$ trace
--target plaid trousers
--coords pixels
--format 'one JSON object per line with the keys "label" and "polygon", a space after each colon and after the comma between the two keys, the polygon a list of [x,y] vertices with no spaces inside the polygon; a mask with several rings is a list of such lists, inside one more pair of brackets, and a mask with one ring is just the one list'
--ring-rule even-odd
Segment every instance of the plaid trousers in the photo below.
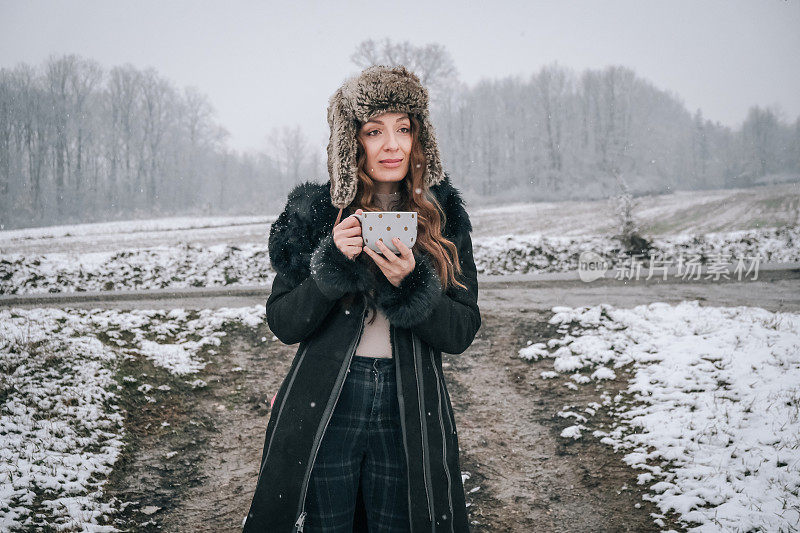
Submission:
{"label": "plaid trousers", "polygon": [[356,499],[360,481],[365,504],[369,531],[404,533],[409,531],[406,467],[398,402],[394,359],[367,357],[354,355],[340,395],[320,445],[310,477],[307,495],[304,531],[311,533],[352,533]]}

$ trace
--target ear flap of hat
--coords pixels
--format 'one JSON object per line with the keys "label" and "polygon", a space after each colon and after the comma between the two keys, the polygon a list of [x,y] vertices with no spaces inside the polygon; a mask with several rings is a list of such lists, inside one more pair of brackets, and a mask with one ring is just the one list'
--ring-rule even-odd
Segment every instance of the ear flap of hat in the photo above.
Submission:
{"label": "ear flap of hat", "polygon": [[422,180],[430,187],[437,184],[444,180],[444,173],[434,129],[428,110],[426,109],[419,115],[420,123],[419,141],[423,151],[426,161],[426,173]]}
{"label": "ear flap of hat", "polygon": [[352,110],[348,109],[348,103],[344,94],[345,86],[337,90],[330,99],[328,110],[328,122],[330,130],[330,136],[327,148],[328,168],[331,184],[331,200],[333,205],[340,208],[346,207],[354,200],[357,189],[357,180],[356,157],[357,153],[356,138],[357,130]]}

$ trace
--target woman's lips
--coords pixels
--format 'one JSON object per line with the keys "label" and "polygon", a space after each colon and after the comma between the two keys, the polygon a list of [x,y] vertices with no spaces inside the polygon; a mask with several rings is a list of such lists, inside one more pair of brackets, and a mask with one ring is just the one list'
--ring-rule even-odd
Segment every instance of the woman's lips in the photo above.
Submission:
{"label": "woman's lips", "polygon": [[403,159],[385,159],[387,160],[382,160],[378,162],[385,166],[390,168],[394,168],[398,167],[402,163]]}

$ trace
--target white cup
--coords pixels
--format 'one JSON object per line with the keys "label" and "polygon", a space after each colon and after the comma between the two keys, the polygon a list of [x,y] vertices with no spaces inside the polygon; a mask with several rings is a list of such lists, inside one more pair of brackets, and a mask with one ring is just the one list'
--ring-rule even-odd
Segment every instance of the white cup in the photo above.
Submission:
{"label": "white cup", "polygon": [[410,250],[416,241],[417,233],[417,213],[401,211],[369,211],[362,214],[352,214],[360,221],[362,228],[362,236],[365,245],[379,253],[383,253],[376,241],[381,240],[394,253],[399,255],[400,251],[392,242],[392,237],[398,237]]}

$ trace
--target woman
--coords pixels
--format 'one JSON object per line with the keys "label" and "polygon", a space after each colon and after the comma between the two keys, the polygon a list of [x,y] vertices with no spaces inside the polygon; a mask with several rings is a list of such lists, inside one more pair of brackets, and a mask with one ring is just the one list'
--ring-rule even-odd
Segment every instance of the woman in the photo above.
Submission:
{"label": "woman", "polygon": [[[270,228],[269,255],[276,274],[266,308],[269,328],[285,344],[300,343],[295,358],[276,395],[267,428],[256,490],[244,527],[244,532],[355,531],[469,532],[458,453],[458,441],[451,402],[442,373],[441,353],[460,354],[470,346],[481,324],[477,279],[470,234],[472,227],[461,198],[442,168],[428,109],[428,94],[416,76],[403,67],[373,66],[345,82],[331,98],[329,107],[328,184],[304,183],[291,190],[284,210]],[[358,221],[349,214],[367,210],[397,210],[418,212],[418,237],[411,250],[398,241],[399,256],[384,247],[381,255],[363,245]]]}

